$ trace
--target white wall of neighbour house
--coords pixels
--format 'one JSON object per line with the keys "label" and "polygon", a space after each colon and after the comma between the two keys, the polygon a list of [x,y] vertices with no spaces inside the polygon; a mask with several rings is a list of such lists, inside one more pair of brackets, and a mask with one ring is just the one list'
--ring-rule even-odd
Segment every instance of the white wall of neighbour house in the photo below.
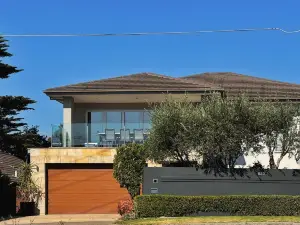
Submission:
{"label": "white wall of neighbour house", "polygon": [[[259,162],[265,167],[263,168],[268,168],[269,166],[269,156],[266,150],[263,152],[257,155],[251,155],[251,154],[244,156],[239,159],[238,158],[238,162],[236,166],[237,167],[249,168],[249,167],[253,166],[254,163]],[[281,162],[279,165],[279,169],[300,169],[300,163],[297,163],[294,157],[295,156],[289,157],[289,155],[286,155],[281,161]],[[274,158],[276,164],[278,158],[280,157],[280,152],[276,152],[274,154]]]}
{"label": "white wall of neighbour house", "polygon": [[[251,154],[245,155],[237,159],[235,168],[247,168],[252,167],[255,163],[260,162],[264,168],[269,168],[269,156],[266,148],[259,154],[255,155]],[[298,162],[296,161],[294,156],[292,156],[286,155],[281,161],[280,166],[279,164],[279,169],[300,169],[300,161]],[[198,163],[202,163],[202,159],[199,160],[199,159],[196,154],[191,154],[190,156],[190,160],[198,161]],[[280,152],[278,151],[274,153],[274,158],[276,164],[277,160],[280,156]]]}
{"label": "white wall of neighbour house", "polygon": [[[269,161],[268,148],[264,145],[263,151],[259,154],[254,155],[252,154],[246,155],[238,159],[238,163],[237,167],[249,167],[253,165],[254,163],[259,162],[266,168],[269,168]],[[279,165],[279,169],[300,169],[300,161],[297,162],[294,156],[295,155],[290,155],[288,154],[284,156]],[[275,149],[274,155],[273,153],[274,157],[275,164],[277,164],[277,160],[281,155],[281,149],[280,136],[278,139],[278,147],[276,151]],[[295,117],[295,128],[298,133],[300,129],[300,117]]]}

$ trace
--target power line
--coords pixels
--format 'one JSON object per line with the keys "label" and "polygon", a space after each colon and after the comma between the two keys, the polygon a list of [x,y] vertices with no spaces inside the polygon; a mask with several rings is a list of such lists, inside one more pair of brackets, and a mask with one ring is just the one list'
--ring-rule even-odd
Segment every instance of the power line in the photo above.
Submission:
{"label": "power line", "polygon": [[150,32],[128,33],[94,33],[72,34],[3,34],[0,36],[7,37],[94,37],[115,36],[136,36],[155,35],[186,35],[191,34],[212,33],[219,33],[240,32],[244,32],[265,31],[278,31],[289,34],[296,33],[300,32],[300,30],[287,31],[283,29],[279,28],[251,28],[249,29],[239,29],[217,30],[203,30],[182,32]]}

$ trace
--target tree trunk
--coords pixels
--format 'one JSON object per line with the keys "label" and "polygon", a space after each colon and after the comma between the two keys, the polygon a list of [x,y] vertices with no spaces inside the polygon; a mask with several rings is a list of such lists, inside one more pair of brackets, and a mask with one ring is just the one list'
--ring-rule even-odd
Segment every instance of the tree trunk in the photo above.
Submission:
{"label": "tree trunk", "polygon": [[276,169],[276,167],[273,153],[271,152],[269,152],[269,163],[270,169]]}
{"label": "tree trunk", "polygon": [[280,155],[280,156],[277,160],[276,167],[278,170],[280,163],[284,157],[284,155]]}

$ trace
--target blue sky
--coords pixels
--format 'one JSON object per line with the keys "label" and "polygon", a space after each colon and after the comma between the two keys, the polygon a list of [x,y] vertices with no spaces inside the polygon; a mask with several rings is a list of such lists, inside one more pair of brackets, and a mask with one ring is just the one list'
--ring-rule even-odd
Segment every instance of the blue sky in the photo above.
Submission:
{"label": "blue sky", "polygon": [[[276,32],[223,33],[177,36],[103,37],[56,37],[36,38],[32,37],[22,38],[18,37],[8,38],[10,46],[9,50],[15,56],[6,61],[25,70],[21,73],[17,74],[8,79],[0,81],[0,95],[25,95],[37,101],[33,106],[36,110],[22,114],[30,125],[39,125],[41,132],[50,134],[51,124],[59,124],[62,119],[62,105],[52,100],[42,93],[44,89],[57,86],[139,72],[155,72],[174,76],[178,76],[210,71],[229,71],[290,82],[300,83],[299,73],[300,69],[299,57],[300,51],[300,33],[292,35]],[[254,0],[250,1],[232,0],[153,0],[149,1],[133,0],[53,0],[49,1],[33,0],[1,0],[1,8],[0,33],[10,34],[33,33],[110,33],[133,32],[180,31],[245,28],[279,27],[289,30],[300,29],[299,0]]]}

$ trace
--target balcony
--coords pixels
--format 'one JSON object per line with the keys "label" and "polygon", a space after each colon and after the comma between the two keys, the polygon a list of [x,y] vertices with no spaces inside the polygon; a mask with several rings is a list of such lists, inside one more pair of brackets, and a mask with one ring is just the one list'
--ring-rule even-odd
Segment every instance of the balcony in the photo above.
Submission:
{"label": "balcony", "polygon": [[124,124],[120,123],[76,123],[68,124],[52,125],[52,137],[51,141],[52,147],[115,147],[120,146],[127,143],[143,143],[147,138],[149,134],[151,127],[149,123],[137,123],[128,123]]}

